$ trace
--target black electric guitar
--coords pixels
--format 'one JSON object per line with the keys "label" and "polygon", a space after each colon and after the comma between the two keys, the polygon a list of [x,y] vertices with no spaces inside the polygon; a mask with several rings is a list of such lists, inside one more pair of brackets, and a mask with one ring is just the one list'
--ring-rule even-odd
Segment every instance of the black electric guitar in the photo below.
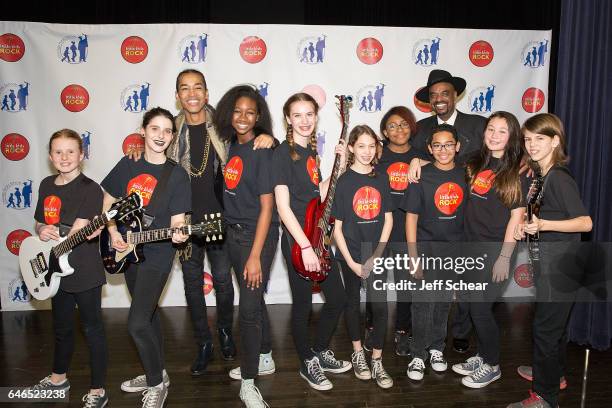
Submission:
{"label": "black electric guitar", "polygon": [[[536,165],[534,172],[534,178],[530,186],[527,197],[527,222],[531,224],[534,216],[539,217],[541,202],[544,190],[544,178],[541,173],[541,169]],[[539,233],[533,235],[525,234],[525,242],[527,243],[528,253],[528,266],[532,281],[539,273],[540,262]]]}
{"label": "black electric guitar", "polygon": [[195,235],[205,237],[206,242],[215,242],[223,239],[224,228],[221,213],[214,214],[205,214],[203,222],[196,224],[173,228],[165,228],[150,230],[143,229],[143,224],[140,216],[133,216],[126,220],[117,223],[117,228],[124,240],[128,244],[128,248],[122,252],[116,251],[112,246],[112,242],[108,229],[103,230],[100,236],[100,252],[105,269],[108,273],[113,274],[122,272],[127,262],[132,263],[141,263],[144,259],[142,247],[145,243],[170,239],[174,232],[180,232],[187,235]]}

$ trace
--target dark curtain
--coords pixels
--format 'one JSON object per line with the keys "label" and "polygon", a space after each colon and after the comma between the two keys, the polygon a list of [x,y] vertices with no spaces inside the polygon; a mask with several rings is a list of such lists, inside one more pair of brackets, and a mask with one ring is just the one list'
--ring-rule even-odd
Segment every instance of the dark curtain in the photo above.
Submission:
{"label": "dark curtain", "polygon": [[[584,202],[594,221],[594,228],[590,236],[595,246],[609,250],[612,239],[612,212],[610,206],[612,195],[612,183],[609,178],[612,173],[612,104],[610,100],[612,93],[612,50],[610,43],[612,36],[612,2],[605,0],[585,0],[579,1],[563,0],[562,4],[558,54],[556,101],[554,111],[563,120],[568,138],[569,166],[581,190]],[[588,344],[597,349],[606,349],[610,347],[612,336],[612,303],[576,303],[569,327],[570,340],[582,344]],[[599,262],[599,267],[609,269],[611,264]]]}

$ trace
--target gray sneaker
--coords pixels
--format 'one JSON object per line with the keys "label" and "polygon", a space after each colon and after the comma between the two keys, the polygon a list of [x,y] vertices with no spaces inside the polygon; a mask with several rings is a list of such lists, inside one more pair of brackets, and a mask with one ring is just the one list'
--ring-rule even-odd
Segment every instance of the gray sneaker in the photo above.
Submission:
{"label": "gray sneaker", "polygon": [[477,355],[467,359],[465,362],[452,365],[452,369],[455,373],[466,376],[473,374],[483,363],[483,359]]}
{"label": "gray sneaker", "polygon": [[393,380],[388,374],[384,368],[382,364],[382,358],[374,359],[373,357],[372,361],[372,376],[375,380],[378,386],[384,389],[392,388],[393,384]]}
{"label": "gray sneaker", "polygon": [[106,394],[102,395],[93,394],[89,393],[83,396],[82,401],[84,403],[83,408],[102,408],[106,406],[108,402],[108,393],[104,392]]}
{"label": "gray sneaker", "polygon": [[343,373],[350,370],[352,366],[350,362],[336,359],[333,352],[328,349],[320,352],[316,352],[313,350],[314,355],[318,358],[321,367],[323,371],[333,373]]}
{"label": "gray sneaker", "polygon": [[242,380],[239,396],[247,408],[269,408],[269,406],[263,399],[258,389],[254,384],[254,379],[248,380]]}
{"label": "gray sneaker", "polygon": [[484,362],[475,372],[467,376],[462,379],[462,384],[470,388],[483,388],[495,381],[501,378],[501,371],[499,365],[492,366]]}
{"label": "gray sneaker", "polygon": [[[123,382],[120,387],[122,391],[132,393],[137,392],[141,392],[146,390],[149,388],[147,384],[145,375],[140,375],[134,378]],[[169,376],[164,368],[163,373],[163,382],[165,387],[168,388],[170,384]]]}
{"label": "gray sneaker", "polygon": [[70,389],[70,383],[67,378],[62,384],[56,384],[51,381],[51,375],[49,375],[38,382],[39,383],[27,388],[33,390],[55,390],[62,391],[60,390],[66,391]]}
{"label": "gray sneaker", "polygon": [[146,389],[143,393],[143,397],[142,401],[143,403],[142,408],[161,408],[163,407],[168,394],[168,390],[162,382],[162,387],[150,387]]}
{"label": "gray sneaker", "polygon": [[[275,363],[272,357],[272,352],[265,354],[259,354],[258,376],[269,375],[275,373]],[[235,368],[230,370],[229,377],[236,380],[242,380],[240,367]]]}
{"label": "gray sneaker", "polygon": [[355,376],[359,379],[364,380],[369,380],[373,377],[367,363],[365,353],[363,349],[352,353],[351,360]]}

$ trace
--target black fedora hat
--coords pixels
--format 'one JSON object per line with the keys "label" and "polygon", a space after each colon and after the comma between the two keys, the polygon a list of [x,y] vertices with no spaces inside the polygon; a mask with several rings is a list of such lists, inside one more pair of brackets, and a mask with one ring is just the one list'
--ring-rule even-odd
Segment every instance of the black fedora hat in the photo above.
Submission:
{"label": "black fedora hat", "polygon": [[429,88],[435,84],[439,83],[444,82],[452,84],[456,91],[458,96],[465,90],[466,86],[466,82],[463,78],[457,77],[453,77],[449,72],[442,70],[436,70],[431,71],[428,78],[427,85],[416,93],[416,98],[420,101],[425,103],[429,103]]}

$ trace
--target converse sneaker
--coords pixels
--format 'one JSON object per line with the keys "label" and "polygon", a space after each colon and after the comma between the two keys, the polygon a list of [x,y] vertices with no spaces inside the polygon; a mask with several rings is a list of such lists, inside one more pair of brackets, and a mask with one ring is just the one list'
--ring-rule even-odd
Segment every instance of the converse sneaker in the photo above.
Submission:
{"label": "converse sneaker", "polygon": [[[149,388],[147,384],[145,375],[140,375],[132,379],[123,382],[120,387],[122,391],[132,393],[137,392],[141,392],[146,390]],[[168,388],[170,384],[169,376],[164,368],[162,375],[163,382],[165,387]]]}
{"label": "converse sneaker", "polygon": [[419,381],[423,379],[425,369],[425,365],[424,361],[420,358],[414,357],[408,366],[407,375],[411,380]]}
{"label": "converse sneaker", "polygon": [[372,377],[371,372],[368,366],[364,350],[363,349],[359,351],[353,352],[351,357],[352,365],[354,372],[355,376],[359,379],[364,380],[370,380]]}
{"label": "converse sneaker", "polygon": [[551,408],[551,405],[549,404],[541,397],[536,393],[529,389],[530,396],[526,399],[522,401],[514,403],[508,405],[507,408]]}
{"label": "converse sneaker", "polygon": [[380,358],[374,359],[374,357],[371,361],[372,365],[372,371],[371,375],[375,380],[378,386],[384,389],[392,388],[393,384],[393,380],[388,374],[385,370],[382,364],[382,359]]}
{"label": "converse sneaker", "polygon": [[452,369],[455,373],[466,376],[473,374],[483,363],[483,359],[477,355],[467,359],[464,363],[460,363],[452,365]]}
{"label": "converse sneaker", "polygon": [[328,349],[320,352],[316,352],[313,350],[314,355],[318,358],[321,367],[323,371],[333,373],[343,373],[350,370],[352,366],[350,362],[342,360],[337,360],[331,350]]}
{"label": "converse sneaker", "polygon": [[307,381],[310,386],[314,389],[322,391],[329,390],[333,388],[332,384],[326,377],[320,364],[318,357],[315,356],[310,359],[306,359],[304,363],[300,369],[300,376]]}
{"label": "converse sneaker", "polygon": [[83,408],[102,408],[106,406],[108,402],[108,397],[106,392],[101,395],[97,394],[93,394],[89,393],[83,396],[82,401],[84,403]]}
{"label": "converse sneaker", "polygon": [[[275,363],[272,357],[272,352],[264,354],[260,354],[259,357],[258,374],[259,376],[272,374],[275,373]],[[242,380],[240,367],[237,367],[229,371],[230,378],[237,380]]]}
{"label": "converse sneaker", "polygon": [[[523,378],[529,381],[533,381],[533,376],[532,367],[530,366],[519,366],[517,369],[518,374]],[[560,390],[563,390],[567,388],[567,383],[566,379],[563,375],[561,378],[560,376],[560,387],[559,385]]]}
{"label": "converse sneaker", "polygon": [[51,381],[51,375],[49,375],[38,382],[39,383],[27,388],[33,390],[51,390],[66,391],[70,389],[70,384],[67,378],[61,383],[58,384]]}
{"label": "converse sneaker", "polygon": [[142,401],[143,403],[142,408],[161,408],[163,407],[168,394],[168,390],[167,389],[162,382],[159,386],[149,387],[143,392],[143,397]]}
{"label": "converse sneaker", "polygon": [[433,370],[437,372],[443,372],[447,370],[447,362],[444,357],[442,352],[431,348],[430,353],[430,364]]}
{"label": "converse sneaker", "polygon": [[239,396],[247,408],[269,408],[269,406],[263,399],[258,389],[254,384],[254,379],[248,380],[242,380]]}
{"label": "converse sneaker", "polygon": [[470,375],[466,376],[462,379],[462,384],[470,388],[483,388],[485,387],[494,381],[498,380],[501,376],[501,371],[499,365],[492,366],[484,362],[481,366]]}
{"label": "converse sneaker", "polygon": [[394,340],[395,344],[395,354],[399,356],[410,356],[410,342],[413,338],[407,332],[401,331],[396,331]]}

